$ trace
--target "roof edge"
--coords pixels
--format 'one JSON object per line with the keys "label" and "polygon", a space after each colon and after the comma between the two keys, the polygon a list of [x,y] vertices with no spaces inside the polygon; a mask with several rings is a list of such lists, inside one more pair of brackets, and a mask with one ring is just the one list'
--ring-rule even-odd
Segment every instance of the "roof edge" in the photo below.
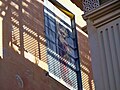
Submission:
{"label": "roof edge", "polygon": [[84,0],[69,0],[73,3],[82,10],[83,10],[83,6],[82,1]]}

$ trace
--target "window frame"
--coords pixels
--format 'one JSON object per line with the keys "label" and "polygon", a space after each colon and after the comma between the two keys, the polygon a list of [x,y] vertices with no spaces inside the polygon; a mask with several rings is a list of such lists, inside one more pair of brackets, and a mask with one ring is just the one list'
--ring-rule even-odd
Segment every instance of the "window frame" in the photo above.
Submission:
{"label": "window frame", "polygon": [[[75,61],[76,69],[75,70],[72,68],[71,68],[73,71],[76,71],[77,76],[78,90],[82,90],[82,83],[81,79],[82,81],[81,76],[80,67],[80,63],[79,52],[78,47],[77,43],[78,45],[77,40],[77,34],[75,22],[75,17],[73,13],[72,13],[60,4],[58,4],[60,3],[55,0],[48,0],[54,5],[61,11],[71,19],[71,27],[73,35],[69,37],[72,39],[72,40],[76,42],[75,46],[74,44],[75,47],[73,47],[69,45],[71,49],[72,47],[73,51],[74,51],[75,48],[75,52],[78,54],[76,56],[78,57],[74,57],[73,56],[69,54],[70,57],[72,57],[72,59],[76,60]],[[58,50],[57,50],[59,47],[56,43],[56,42],[53,43],[57,45],[54,46],[56,46],[56,53],[58,53]],[[47,37],[45,38],[51,41],[49,38],[50,37]],[[57,36],[59,35],[55,34],[55,37],[59,38]],[[52,11],[48,10],[46,7],[44,8],[51,12]],[[57,26],[54,27],[57,29]],[[69,64],[68,67],[70,67]],[[48,15],[43,15],[46,16]],[[47,23],[49,23],[48,21]],[[53,14],[54,16],[54,13]],[[48,17],[47,18],[48,20]]]}

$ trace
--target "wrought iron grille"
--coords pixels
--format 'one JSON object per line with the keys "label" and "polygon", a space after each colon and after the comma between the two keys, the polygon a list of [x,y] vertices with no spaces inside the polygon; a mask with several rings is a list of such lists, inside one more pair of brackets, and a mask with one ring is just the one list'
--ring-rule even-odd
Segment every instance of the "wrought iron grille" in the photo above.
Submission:
{"label": "wrought iron grille", "polygon": [[93,10],[103,4],[109,1],[114,1],[112,0],[82,0],[83,8],[84,12],[86,13],[87,12],[91,12],[89,11]]}
{"label": "wrought iron grille", "polygon": [[83,8],[85,13],[95,9],[96,8],[100,5],[99,2],[99,0],[83,0]]}

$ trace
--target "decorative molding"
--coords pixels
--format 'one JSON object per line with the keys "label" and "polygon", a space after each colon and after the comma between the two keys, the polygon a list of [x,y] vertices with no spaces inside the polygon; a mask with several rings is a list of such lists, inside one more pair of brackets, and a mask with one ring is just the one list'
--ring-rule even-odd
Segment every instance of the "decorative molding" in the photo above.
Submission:
{"label": "decorative molding", "polygon": [[119,0],[115,0],[113,1],[108,3],[104,5],[103,5],[100,7],[88,13],[83,15],[83,17],[86,21],[88,19],[93,22],[93,24],[96,28],[101,26],[102,25],[103,25],[120,17],[120,11],[119,7],[120,9],[120,4]]}
{"label": "decorative molding", "polygon": [[83,3],[83,9],[85,13],[87,13],[95,9],[100,6],[99,1],[100,0],[83,0],[82,5]]}

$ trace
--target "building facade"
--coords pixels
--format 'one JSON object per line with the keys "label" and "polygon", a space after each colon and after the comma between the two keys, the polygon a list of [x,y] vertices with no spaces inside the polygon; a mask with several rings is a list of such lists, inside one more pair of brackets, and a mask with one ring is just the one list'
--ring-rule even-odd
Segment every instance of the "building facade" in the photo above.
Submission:
{"label": "building facade", "polygon": [[[92,90],[92,85],[94,84],[92,76],[91,61],[88,43],[87,39],[88,35],[83,31],[78,23],[75,24],[75,15],[60,4],[53,0],[15,0],[1,0],[0,3],[0,54],[1,58],[0,63],[0,89],[3,90],[70,90],[80,90],[83,88],[86,90]],[[81,72],[79,71],[81,66]],[[81,64],[79,63],[81,59]],[[82,73],[82,78],[80,77]],[[76,31],[77,28],[77,33]],[[77,36],[78,33],[78,38]],[[83,85],[82,83],[83,80]]]}

